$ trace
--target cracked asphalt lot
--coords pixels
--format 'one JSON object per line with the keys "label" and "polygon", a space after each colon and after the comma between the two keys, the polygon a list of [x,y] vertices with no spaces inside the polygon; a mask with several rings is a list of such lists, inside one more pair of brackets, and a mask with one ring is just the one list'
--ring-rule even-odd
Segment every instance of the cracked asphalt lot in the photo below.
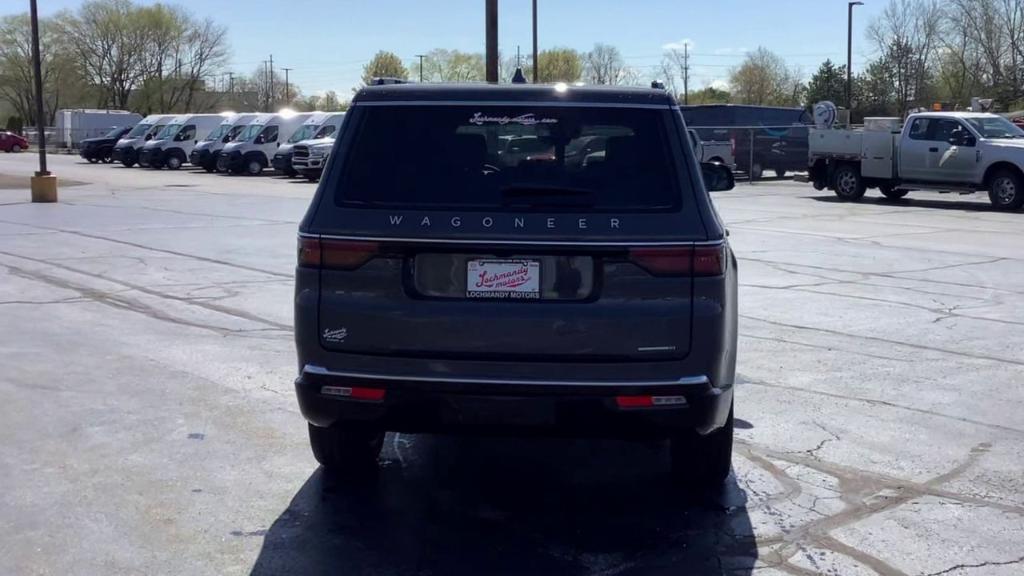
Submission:
{"label": "cracked asphalt lot", "polygon": [[[63,189],[58,205],[32,205],[17,186],[0,193],[0,574],[645,574],[1013,575],[1024,571],[1024,213],[993,213],[984,198],[914,194],[907,200],[842,204],[806,185],[777,180],[715,196],[741,263],[741,331],[734,473],[721,493],[698,501],[666,484],[667,454],[662,445],[599,441],[468,439],[389,435],[377,485],[342,489],[325,481],[315,467],[292,392],[295,368],[290,328],[295,229],[313,189],[306,182],[93,166],[63,155],[50,160],[56,174],[81,184]],[[0,175],[17,182],[35,169],[32,155],[0,155]]]}

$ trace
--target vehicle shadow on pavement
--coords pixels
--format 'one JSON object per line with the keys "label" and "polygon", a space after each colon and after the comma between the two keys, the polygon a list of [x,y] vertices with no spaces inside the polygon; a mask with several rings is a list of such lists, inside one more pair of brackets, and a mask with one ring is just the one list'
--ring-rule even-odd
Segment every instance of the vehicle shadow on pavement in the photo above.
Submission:
{"label": "vehicle shadow on pavement", "polygon": [[368,574],[651,574],[751,574],[757,554],[744,493],[731,476],[719,494],[691,498],[669,484],[667,450],[664,444],[596,441],[432,437],[388,434],[379,472],[372,483],[333,482],[317,469],[267,532],[252,575],[351,573]]}
{"label": "vehicle shadow on pavement", "polygon": [[[931,208],[952,210],[1001,213],[1005,211],[994,208],[989,202],[985,193],[971,195],[973,201],[966,201],[954,200],[960,195],[952,194],[943,194],[938,200],[934,200],[906,197],[898,199],[891,199],[884,197],[865,196],[858,202],[862,204],[871,204],[887,206],[904,206],[922,208]],[[848,202],[833,195],[809,196],[813,200],[828,203],[846,203]]]}

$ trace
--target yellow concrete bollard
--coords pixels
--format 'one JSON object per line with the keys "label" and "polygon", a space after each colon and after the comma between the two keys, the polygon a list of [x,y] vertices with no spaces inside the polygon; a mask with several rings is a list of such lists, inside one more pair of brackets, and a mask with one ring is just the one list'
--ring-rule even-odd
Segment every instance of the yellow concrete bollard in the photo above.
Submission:
{"label": "yellow concrete bollard", "polygon": [[32,202],[48,203],[57,202],[57,176],[50,174],[46,175],[36,175],[31,177],[31,196]]}

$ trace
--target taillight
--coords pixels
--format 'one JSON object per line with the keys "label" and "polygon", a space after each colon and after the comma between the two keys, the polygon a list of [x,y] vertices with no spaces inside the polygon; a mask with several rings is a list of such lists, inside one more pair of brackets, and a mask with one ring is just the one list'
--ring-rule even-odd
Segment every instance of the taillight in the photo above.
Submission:
{"label": "taillight", "polygon": [[654,247],[634,248],[629,251],[630,260],[651,274],[657,276],[717,276],[723,274],[725,263],[724,245],[712,246]]}
{"label": "taillight", "polygon": [[379,244],[372,242],[359,242],[323,239],[300,237],[298,247],[298,262],[300,266],[319,267],[342,270],[353,270],[357,269],[379,254]]}

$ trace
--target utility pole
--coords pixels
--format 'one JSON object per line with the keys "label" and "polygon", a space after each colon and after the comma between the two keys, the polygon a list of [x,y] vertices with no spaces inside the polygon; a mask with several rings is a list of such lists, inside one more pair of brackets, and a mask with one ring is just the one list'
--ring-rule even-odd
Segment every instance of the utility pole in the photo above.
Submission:
{"label": "utility pole", "polygon": [[228,86],[228,92],[229,94],[233,94],[233,72],[228,72],[229,85]]}
{"label": "utility pole", "polygon": [[683,69],[684,95],[684,105],[688,105],[688,87],[689,63],[688,46],[688,42],[684,44],[684,60]]}
{"label": "utility pole", "polygon": [[285,87],[286,105],[291,104],[290,91],[289,72],[294,68],[282,68],[285,73]]}
{"label": "utility pole", "polygon": [[267,90],[268,89],[269,81],[267,68],[268,61],[264,60],[263,63],[263,81],[259,91],[263,93],[259,95],[261,100],[260,105],[266,112],[269,108],[269,98]]}
{"label": "utility pole", "polygon": [[485,0],[485,40],[486,81],[490,83],[496,83],[499,81],[498,58],[498,0]]}
{"label": "utility pole", "polygon": [[273,57],[271,53],[269,61],[270,69],[270,91],[269,95],[270,101],[270,111],[273,112],[276,105],[276,95],[274,89],[274,80],[273,61]]}
{"label": "utility pole", "polygon": [[33,77],[35,94],[36,122],[39,156],[39,169],[30,180],[31,198],[33,202],[57,202],[57,180],[55,176],[51,175],[47,168],[45,129],[46,121],[43,101],[38,16],[37,4],[36,0],[30,0],[30,16],[31,24]]}
{"label": "utility pole", "polygon": [[415,55],[419,60],[419,82],[423,84],[423,68],[424,58],[427,56],[424,54],[419,54]]}
{"label": "utility pole", "polygon": [[532,73],[533,83],[539,83],[539,71],[538,32],[538,15],[537,0],[533,0],[532,5],[532,21],[533,43],[533,51],[532,55],[533,59],[533,75]]}
{"label": "utility pole", "polygon": [[850,112],[850,121],[852,121],[852,31],[852,18],[854,6],[863,5],[863,2],[857,1],[848,2],[848,37],[846,91],[846,104],[848,112]]}

